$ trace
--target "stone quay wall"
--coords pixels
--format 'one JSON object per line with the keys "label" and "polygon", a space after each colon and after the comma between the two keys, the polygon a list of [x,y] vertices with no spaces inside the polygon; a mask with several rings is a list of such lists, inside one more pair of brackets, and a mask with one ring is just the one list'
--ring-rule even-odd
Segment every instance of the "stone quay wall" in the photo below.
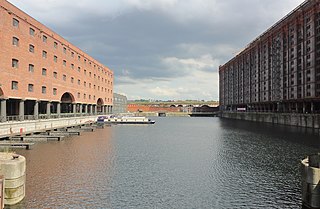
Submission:
{"label": "stone quay wall", "polygon": [[237,119],[249,121],[262,122],[268,123],[285,125],[302,127],[319,129],[320,127],[320,114],[306,114],[284,113],[269,113],[247,112],[221,112],[220,116],[223,118]]}

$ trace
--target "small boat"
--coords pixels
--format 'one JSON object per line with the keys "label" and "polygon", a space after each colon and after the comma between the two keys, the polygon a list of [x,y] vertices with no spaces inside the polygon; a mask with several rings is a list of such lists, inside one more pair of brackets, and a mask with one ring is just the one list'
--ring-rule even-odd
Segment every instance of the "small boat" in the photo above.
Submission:
{"label": "small boat", "polygon": [[153,124],[156,122],[153,120],[149,119],[145,117],[127,116],[123,116],[121,117],[111,117],[104,119],[105,123],[114,124]]}

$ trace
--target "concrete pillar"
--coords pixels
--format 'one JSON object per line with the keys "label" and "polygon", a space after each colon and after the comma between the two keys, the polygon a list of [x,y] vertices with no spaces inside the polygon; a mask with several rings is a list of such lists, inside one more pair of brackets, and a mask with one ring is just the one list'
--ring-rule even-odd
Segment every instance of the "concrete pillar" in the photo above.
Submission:
{"label": "concrete pillar", "polygon": [[90,105],[90,115],[94,114],[93,113],[93,105]]}
{"label": "concrete pillar", "polygon": [[57,104],[57,112],[59,119],[61,115],[61,104],[59,101]]}
{"label": "concrete pillar", "polygon": [[85,109],[83,110],[85,110],[85,114],[88,114],[88,104],[83,104],[85,105]]}
{"label": "concrete pillar", "polygon": [[0,117],[0,122],[5,122],[7,121],[6,108],[6,100],[1,100],[1,105],[0,110],[1,108]]}
{"label": "concrete pillar", "polygon": [[82,115],[82,112],[83,104],[79,104],[79,107],[80,115]]}
{"label": "concrete pillar", "polygon": [[34,108],[34,118],[35,120],[39,119],[39,101],[35,101]]}
{"label": "concrete pillar", "polygon": [[75,117],[77,112],[76,109],[76,105],[78,104],[72,104],[72,108],[73,108],[72,112],[74,115]]}
{"label": "concrete pillar", "polygon": [[51,102],[48,102],[47,105],[46,112],[47,118],[50,118],[51,112]]}
{"label": "concrete pillar", "polygon": [[114,112],[113,111],[113,106],[110,106],[110,113]]}
{"label": "concrete pillar", "polygon": [[303,104],[303,113],[306,113],[306,105],[304,101]]}
{"label": "concrete pillar", "polygon": [[311,102],[311,113],[314,113],[314,104],[315,103]]}
{"label": "concrete pillar", "polygon": [[94,109],[96,116],[98,114],[97,109],[97,105],[94,105]]}
{"label": "concrete pillar", "polygon": [[24,119],[24,100],[20,100],[19,105],[19,121],[23,121]]}
{"label": "concrete pillar", "polygon": [[104,114],[107,114],[107,105],[105,105],[104,108]]}

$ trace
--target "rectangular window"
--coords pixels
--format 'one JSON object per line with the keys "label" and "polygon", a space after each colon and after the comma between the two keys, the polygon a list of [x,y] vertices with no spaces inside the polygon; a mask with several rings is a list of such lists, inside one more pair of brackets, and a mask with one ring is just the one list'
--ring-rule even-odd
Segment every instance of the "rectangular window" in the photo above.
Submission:
{"label": "rectangular window", "polygon": [[87,71],[85,70],[84,70],[84,74],[85,76]]}
{"label": "rectangular window", "polygon": [[74,69],[74,64],[71,64],[71,68]]}
{"label": "rectangular window", "polygon": [[91,83],[89,83],[89,88],[91,88]]}
{"label": "rectangular window", "polygon": [[34,46],[30,44],[29,47],[29,52],[34,53],[35,49],[35,47]]}
{"label": "rectangular window", "polygon": [[71,83],[74,83],[74,79],[75,78],[71,77]]}
{"label": "rectangular window", "polygon": [[15,27],[19,27],[19,21],[17,19],[13,18],[13,26]]}
{"label": "rectangular window", "polygon": [[54,42],[54,48],[57,48],[58,47],[58,43],[56,42]]}
{"label": "rectangular window", "polygon": [[86,87],[86,82],[84,80],[84,87]]}
{"label": "rectangular window", "polygon": [[57,72],[53,72],[53,76],[56,80],[57,78]]}
{"label": "rectangular window", "polygon": [[28,84],[28,92],[33,92],[34,90],[34,85],[32,84]]}
{"label": "rectangular window", "polygon": [[58,63],[57,62],[57,58],[58,60],[57,56],[54,56],[54,62]]}
{"label": "rectangular window", "polygon": [[53,88],[53,95],[57,95],[57,89],[55,88]]}
{"label": "rectangular window", "polygon": [[19,39],[17,37],[13,37],[12,44],[12,45],[17,46],[19,46]]}
{"label": "rectangular window", "polygon": [[16,81],[12,81],[12,84],[11,89],[14,90],[18,90],[18,82]]}
{"label": "rectangular window", "polygon": [[78,61],[82,60],[81,59],[79,55],[78,57]]}
{"label": "rectangular window", "polygon": [[86,94],[84,94],[84,99],[86,99]]}
{"label": "rectangular window", "polygon": [[29,72],[34,72],[34,65],[33,64],[29,64],[29,70],[28,68]]}
{"label": "rectangular window", "polygon": [[67,54],[66,53],[66,47],[63,47],[63,53]]}
{"label": "rectangular window", "polygon": [[47,69],[43,68],[42,69],[42,75],[45,76],[47,75]]}
{"label": "rectangular window", "polygon": [[80,93],[78,91],[78,98],[80,98]]}
{"label": "rectangular window", "polygon": [[89,95],[89,99],[91,99],[91,95]]}
{"label": "rectangular window", "polygon": [[66,66],[66,60],[63,60],[63,65]]}
{"label": "rectangular window", "polygon": [[42,86],[42,93],[45,94],[46,94],[46,86]]}
{"label": "rectangular window", "polygon": [[78,85],[80,85],[80,80],[78,78]]}
{"label": "rectangular window", "polygon": [[74,57],[74,52],[71,52],[71,57]]}
{"label": "rectangular window", "polygon": [[66,75],[63,75],[63,80],[66,81]]}
{"label": "rectangular window", "polygon": [[12,67],[14,68],[18,68],[19,66],[19,60],[15,59],[12,59]]}
{"label": "rectangular window", "polygon": [[47,58],[47,52],[45,51],[42,52],[42,57],[45,58]]}
{"label": "rectangular window", "polygon": [[78,72],[82,71],[81,70],[80,66],[79,68],[78,66]]}
{"label": "rectangular window", "polygon": [[35,30],[33,28],[29,28],[29,34],[32,36],[36,35],[35,34]]}
{"label": "rectangular window", "polygon": [[47,43],[47,38],[44,34],[42,39],[44,43]]}

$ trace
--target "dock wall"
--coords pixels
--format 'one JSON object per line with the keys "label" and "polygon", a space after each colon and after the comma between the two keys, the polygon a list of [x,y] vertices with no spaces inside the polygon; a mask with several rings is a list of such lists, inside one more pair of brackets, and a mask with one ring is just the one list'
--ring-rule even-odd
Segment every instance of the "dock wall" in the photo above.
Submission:
{"label": "dock wall", "polygon": [[56,119],[32,120],[28,121],[14,122],[8,122],[0,123],[0,137],[6,137],[19,134],[31,133],[32,132],[47,130],[64,127],[84,124],[96,121],[97,117],[98,116],[85,116],[83,117],[62,118]]}
{"label": "dock wall", "polygon": [[301,127],[314,128],[319,129],[320,127],[320,114],[306,114],[284,113],[269,113],[247,112],[222,112],[221,115],[222,118],[238,119],[242,120],[260,122],[270,123],[277,124],[295,126]]}

